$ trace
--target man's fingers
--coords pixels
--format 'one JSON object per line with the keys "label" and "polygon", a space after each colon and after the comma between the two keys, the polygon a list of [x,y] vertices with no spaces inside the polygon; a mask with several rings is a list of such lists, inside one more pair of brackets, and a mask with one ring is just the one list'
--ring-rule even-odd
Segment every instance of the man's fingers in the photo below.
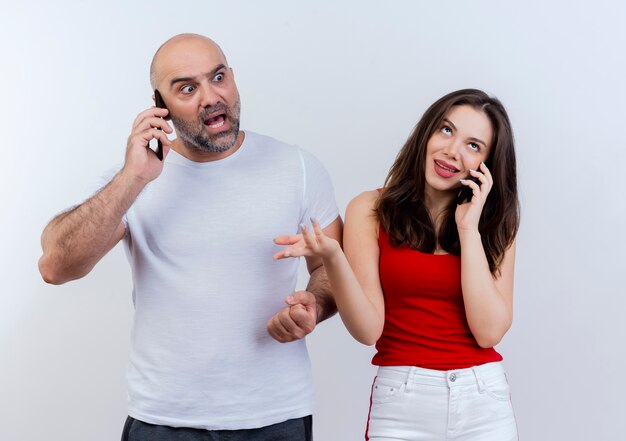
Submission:
{"label": "man's fingers", "polygon": [[142,146],[147,147],[151,139],[156,139],[161,141],[165,145],[171,147],[172,143],[171,142],[163,131],[153,128],[139,134],[138,137],[133,139],[133,144],[140,139],[139,144]]}
{"label": "man's fingers", "polygon": [[283,343],[290,341],[288,332],[282,325],[276,316],[273,316],[268,323],[267,328],[268,333],[276,340]]}
{"label": "man's fingers", "polygon": [[278,319],[280,323],[286,331],[289,336],[295,339],[300,339],[304,337],[307,333],[299,324],[299,322],[295,321],[292,311],[299,306],[302,308],[304,307],[297,305],[285,309],[278,315]]}
{"label": "man's fingers", "polygon": [[133,123],[132,127],[133,131],[147,118],[155,117],[164,118],[169,113],[167,109],[160,108],[154,107],[150,107],[152,108],[147,109],[140,113],[138,115]]}
{"label": "man's fingers", "polygon": [[290,307],[284,309],[273,317],[268,323],[267,329],[269,334],[276,340],[282,343],[289,342],[303,338],[308,332],[298,326],[290,317]]}
{"label": "man's fingers", "polygon": [[[153,129],[153,133],[154,137],[155,138],[159,140],[165,145],[171,146],[172,144],[171,142],[167,136],[163,131],[157,129]],[[155,134],[154,130],[155,131],[157,132]]]}
{"label": "man's fingers", "polygon": [[160,129],[169,134],[173,133],[173,129],[171,127],[168,122],[161,118],[155,117],[149,117],[151,118],[146,118],[139,123],[133,130],[135,132],[141,132],[148,129],[152,128],[156,128]]}
{"label": "man's fingers", "polygon": [[296,328],[291,328],[292,334],[300,336],[297,338],[302,338],[309,333],[312,332],[315,326],[315,312],[306,308],[300,304],[289,307],[289,316]]}
{"label": "man's fingers", "polygon": [[285,302],[289,305],[269,320],[267,327],[268,333],[276,340],[283,343],[301,339],[314,330],[316,323],[316,300],[314,295],[307,291],[299,291],[287,296]]}
{"label": "man's fingers", "polygon": [[144,147],[148,146],[150,140],[155,139],[160,140],[163,144],[165,146],[171,147],[172,143],[169,139],[164,131],[154,128],[150,128],[145,131],[133,134],[129,137],[129,144],[135,145],[139,145]]}
{"label": "man's fingers", "polygon": [[305,291],[298,291],[286,297],[286,303],[290,305],[301,304],[307,307],[312,307],[316,305],[316,300],[315,296],[311,292]]}

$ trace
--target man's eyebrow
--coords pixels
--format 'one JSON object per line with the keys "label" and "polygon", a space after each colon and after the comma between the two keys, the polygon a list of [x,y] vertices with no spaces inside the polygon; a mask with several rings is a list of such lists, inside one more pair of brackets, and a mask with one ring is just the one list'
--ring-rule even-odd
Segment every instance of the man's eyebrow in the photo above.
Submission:
{"label": "man's eyebrow", "polygon": [[226,65],[222,64],[219,64],[210,72],[209,73],[207,76],[211,76],[216,74],[219,71],[226,68]]}
{"label": "man's eyebrow", "polygon": [[[474,137],[471,137],[467,139],[469,140],[481,144],[486,148],[487,146],[485,142],[479,139]],[[444,118],[443,121],[450,125],[454,130],[457,130],[455,125],[447,118]]]}
{"label": "man's eyebrow", "polygon": [[214,75],[219,71],[227,67],[223,64],[218,64],[213,70],[206,74],[203,74],[198,76],[190,77],[177,77],[171,80],[170,83],[170,88],[172,88],[175,84],[183,82],[197,81],[198,78],[203,76],[207,76],[209,77]]}
{"label": "man's eyebrow", "polygon": [[170,82],[170,88],[172,88],[175,84],[183,82],[187,82],[194,81],[198,77],[179,77],[172,79]]}

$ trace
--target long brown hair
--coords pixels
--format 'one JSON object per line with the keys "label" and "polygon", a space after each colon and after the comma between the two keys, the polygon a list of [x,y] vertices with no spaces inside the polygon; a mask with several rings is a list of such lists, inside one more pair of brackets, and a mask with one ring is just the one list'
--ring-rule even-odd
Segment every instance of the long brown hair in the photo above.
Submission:
{"label": "long brown hair", "polygon": [[424,203],[426,146],[429,139],[440,127],[444,118],[454,106],[469,105],[485,114],[491,122],[494,133],[494,141],[488,158],[485,162],[493,177],[493,186],[484,205],[479,223],[479,230],[491,273],[497,275],[506,250],[512,243],[519,227],[519,204],[517,192],[516,162],[512,130],[508,116],[501,102],[496,97],[489,97],[484,91],[473,89],[463,89],[444,96],[431,105],[424,114],[400,151],[386,178],[383,191],[376,205],[375,210],[382,227],[387,231],[394,246],[406,245],[421,252],[433,253],[438,245],[450,254],[460,256],[460,244],[455,218],[456,200],[446,208],[440,230],[436,233],[434,223]]}

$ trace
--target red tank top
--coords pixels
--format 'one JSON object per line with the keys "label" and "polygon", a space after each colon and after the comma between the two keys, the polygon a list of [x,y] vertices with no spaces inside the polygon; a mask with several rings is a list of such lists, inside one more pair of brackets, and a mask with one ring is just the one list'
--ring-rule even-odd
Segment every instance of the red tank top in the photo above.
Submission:
{"label": "red tank top", "polygon": [[461,286],[461,265],[460,258],[451,254],[439,255],[423,253],[407,247],[394,247],[390,244],[388,235],[381,226],[379,233],[380,262],[379,268],[385,307],[385,322],[383,332],[376,345],[377,352],[372,361],[373,365],[386,366],[406,365],[439,370],[459,369],[502,360],[502,356],[492,348],[484,349],[478,345],[470,330],[466,318]]}

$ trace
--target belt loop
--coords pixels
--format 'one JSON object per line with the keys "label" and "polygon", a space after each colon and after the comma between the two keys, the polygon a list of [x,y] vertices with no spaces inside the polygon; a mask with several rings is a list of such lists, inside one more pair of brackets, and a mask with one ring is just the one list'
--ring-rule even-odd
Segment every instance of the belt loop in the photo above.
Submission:
{"label": "belt loop", "polygon": [[485,384],[478,368],[480,366],[474,366],[471,368],[473,372],[476,379],[476,381],[479,393],[483,393]]}
{"label": "belt loop", "polygon": [[405,390],[406,392],[410,392],[412,388],[412,382],[416,367],[414,366],[410,366],[410,368],[407,373],[404,384],[405,386]]}

